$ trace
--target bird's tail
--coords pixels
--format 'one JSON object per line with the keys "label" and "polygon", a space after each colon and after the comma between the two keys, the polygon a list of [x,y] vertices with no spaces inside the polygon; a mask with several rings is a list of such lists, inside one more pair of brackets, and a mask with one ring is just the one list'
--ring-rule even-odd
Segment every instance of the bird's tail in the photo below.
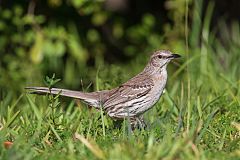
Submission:
{"label": "bird's tail", "polygon": [[62,96],[70,97],[82,100],[83,101],[89,105],[95,107],[95,108],[99,108],[100,106],[100,93],[96,92],[85,93],[83,92],[70,90],[57,88],[51,88],[51,91],[49,88],[45,87],[27,87],[24,89],[26,89],[32,94],[52,94],[56,95],[58,94]]}

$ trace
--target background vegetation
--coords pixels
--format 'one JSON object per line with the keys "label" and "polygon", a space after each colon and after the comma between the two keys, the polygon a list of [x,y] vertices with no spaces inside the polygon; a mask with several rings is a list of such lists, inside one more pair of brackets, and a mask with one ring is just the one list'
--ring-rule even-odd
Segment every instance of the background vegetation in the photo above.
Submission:
{"label": "background vegetation", "polygon": [[[28,1],[0,1],[0,151],[0,159],[240,159],[240,32],[240,28],[238,7],[239,2],[234,3],[229,1],[231,11],[221,3],[227,5],[222,1],[215,2],[211,1],[172,0],[156,1],[102,0],[93,1],[85,0],[51,0],[43,1],[32,0]],[[51,77],[55,72],[56,78],[62,79],[54,86],[69,89],[89,91],[114,88],[142,70],[147,62],[151,52],[159,49],[167,49],[182,55],[182,59],[169,65],[169,79],[165,93],[155,107],[145,115],[148,125],[147,130],[135,130],[132,134],[128,128],[128,121],[124,122],[120,128],[116,128],[113,121],[99,112],[88,108],[79,102],[71,99],[49,96],[38,96],[26,94],[24,90],[25,86],[44,86],[45,75]]]}

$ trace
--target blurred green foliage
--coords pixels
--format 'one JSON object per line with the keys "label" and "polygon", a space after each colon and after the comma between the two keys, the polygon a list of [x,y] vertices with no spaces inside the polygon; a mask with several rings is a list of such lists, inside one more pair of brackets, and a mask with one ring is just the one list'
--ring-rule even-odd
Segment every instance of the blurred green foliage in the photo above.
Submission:
{"label": "blurred green foliage", "polygon": [[[0,51],[1,55],[0,66],[0,83],[1,93],[5,95],[5,91],[22,91],[25,85],[41,84],[44,76],[54,73],[63,80],[60,85],[70,88],[81,88],[82,78],[85,86],[94,80],[97,69],[105,64],[128,62],[136,57],[153,51],[159,49],[173,49],[183,53],[184,49],[182,38],[184,34],[184,1],[166,1],[166,10],[169,10],[169,16],[162,17],[150,12],[132,13],[131,8],[121,11],[114,11],[110,6],[115,4],[113,0],[108,7],[105,1],[100,0],[96,1],[74,0],[65,1],[59,0],[49,0],[45,2],[32,0],[27,2],[3,2],[0,11],[0,31],[1,35],[0,42]],[[169,23],[166,19],[173,20],[174,24]],[[141,66],[142,68],[146,61],[144,60]],[[144,55],[144,59],[149,57]],[[126,17],[131,13],[133,15]],[[166,12],[162,10],[160,13]]]}

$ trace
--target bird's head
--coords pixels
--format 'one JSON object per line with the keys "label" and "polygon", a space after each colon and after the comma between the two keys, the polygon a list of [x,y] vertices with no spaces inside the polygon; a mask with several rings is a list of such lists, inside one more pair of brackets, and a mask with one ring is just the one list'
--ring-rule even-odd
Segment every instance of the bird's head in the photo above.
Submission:
{"label": "bird's head", "polygon": [[155,51],[151,57],[150,60],[150,65],[154,66],[152,67],[163,68],[161,67],[166,67],[169,62],[173,59],[181,57],[180,55],[171,53],[170,51],[166,50],[157,50],[159,51]]}

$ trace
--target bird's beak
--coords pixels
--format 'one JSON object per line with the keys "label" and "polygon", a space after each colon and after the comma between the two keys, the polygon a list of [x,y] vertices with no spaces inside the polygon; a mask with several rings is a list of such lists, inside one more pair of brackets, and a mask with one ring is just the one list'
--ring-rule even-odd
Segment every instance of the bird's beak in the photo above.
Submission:
{"label": "bird's beak", "polygon": [[168,58],[175,59],[175,58],[179,58],[182,57],[178,54],[173,54]]}

